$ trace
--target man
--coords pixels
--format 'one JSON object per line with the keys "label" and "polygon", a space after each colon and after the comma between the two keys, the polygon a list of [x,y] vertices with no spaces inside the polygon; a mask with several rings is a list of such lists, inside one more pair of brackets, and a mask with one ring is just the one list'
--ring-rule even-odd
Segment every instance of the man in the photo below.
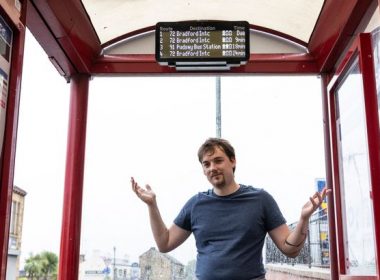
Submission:
{"label": "man", "polygon": [[154,237],[160,252],[168,252],[178,247],[193,233],[196,241],[197,253],[197,260],[196,275],[199,280],[242,280],[265,279],[265,272],[262,259],[262,249],[267,232],[281,252],[290,257],[296,257],[302,248],[307,235],[308,224],[310,216],[321,204],[327,193],[326,187],[321,193],[316,192],[302,208],[300,219],[295,229],[290,231],[282,214],[275,200],[264,190],[236,183],[234,176],[236,161],[234,149],[227,140],[216,138],[210,138],[199,148],[198,157],[203,169],[204,174],[213,187],[212,189],[195,195],[184,206],[174,221],[173,225],[168,229],[162,219],[156,201],[156,197],[150,186],[146,184],[146,189],[141,187],[131,178],[132,187],[137,196],[148,205],[150,222]]}

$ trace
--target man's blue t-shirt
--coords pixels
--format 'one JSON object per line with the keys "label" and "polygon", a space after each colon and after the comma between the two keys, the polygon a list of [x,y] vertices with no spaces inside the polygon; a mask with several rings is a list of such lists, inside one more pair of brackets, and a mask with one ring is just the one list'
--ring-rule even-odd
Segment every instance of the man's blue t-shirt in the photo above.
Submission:
{"label": "man's blue t-shirt", "polygon": [[182,209],[174,221],[176,225],[194,234],[198,253],[197,258],[196,276],[201,280],[246,280],[265,275],[262,257],[262,250],[266,233],[286,222],[277,204],[271,195],[262,189],[241,185],[239,189],[231,195],[225,196],[218,196],[211,190],[199,193],[191,198]]}

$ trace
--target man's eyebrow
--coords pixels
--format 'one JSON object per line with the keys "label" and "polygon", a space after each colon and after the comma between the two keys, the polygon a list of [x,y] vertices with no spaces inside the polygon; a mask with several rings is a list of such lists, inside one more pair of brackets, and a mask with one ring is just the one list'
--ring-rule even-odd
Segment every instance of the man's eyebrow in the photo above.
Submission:
{"label": "man's eyebrow", "polygon": [[214,158],[213,157],[212,161],[218,160],[222,160],[225,159],[221,156],[219,156]]}
{"label": "man's eyebrow", "polygon": [[223,159],[223,157],[221,156],[217,157],[216,157],[212,160],[219,159]]}

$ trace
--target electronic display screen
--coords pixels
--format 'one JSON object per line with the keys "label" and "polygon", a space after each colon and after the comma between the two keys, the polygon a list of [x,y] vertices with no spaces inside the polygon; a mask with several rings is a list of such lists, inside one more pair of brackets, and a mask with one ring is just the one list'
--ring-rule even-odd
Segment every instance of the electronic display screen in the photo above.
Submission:
{"label": "electronic display screen", "polygon": [[248,61],[250,53],[249,40],[249,23],[245,21],[186,21],[182,22],[160,22],[156,24],[156,35],[155,39],[156,45],[156,59],[160,64],[167,65],[175,64],[177,62],[194,62],[198,64],[221,61],[238,64]]}

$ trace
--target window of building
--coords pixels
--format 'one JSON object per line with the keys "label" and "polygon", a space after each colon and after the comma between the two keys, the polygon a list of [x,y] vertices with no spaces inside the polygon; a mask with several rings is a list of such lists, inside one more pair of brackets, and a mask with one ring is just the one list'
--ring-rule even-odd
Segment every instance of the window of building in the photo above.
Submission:
{"label": "window of building", "polygon": [[18,235],[17,234],[18,221],[19,211],[19,207],[20,203],[16,201],[12,201],[11,217],[10,228],[10,234]]}

